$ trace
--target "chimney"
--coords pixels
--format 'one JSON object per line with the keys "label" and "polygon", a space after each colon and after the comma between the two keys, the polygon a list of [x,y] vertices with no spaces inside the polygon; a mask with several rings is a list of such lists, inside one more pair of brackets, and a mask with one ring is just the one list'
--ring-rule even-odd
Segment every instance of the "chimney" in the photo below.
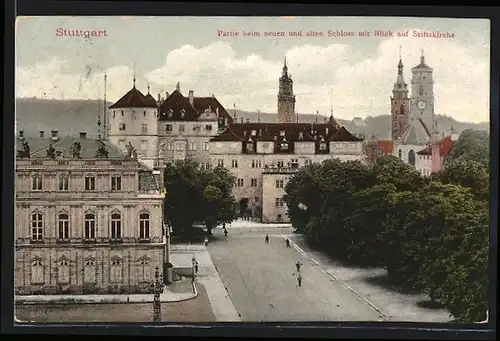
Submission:
{"label": "chimney", "polygon": [[85,132],[81,132],[79,133],[80,139],[86,139],[86,137],[87,133]]}
{"label": "chimney", "polygon": [[328,135],[329,131],[328,127],[326,127],[325,130],[326,135]]}
{"label": "chimney", "polygon": [[57,141],[58,139],[58,131],[56,130],[52,130],[51,133],[51,137],[53,141]]}
{"label": "chimney", "polygon": [[246,120],[246,123],[250,123],[250,121],[248,117]]}
{"label": "chimney", "polygon": [[42,131],[44,130],[40,131],[40,138],[44,138],[44,131]]}
{"label": "chimney", "polygon": [[159,93],[157,97],[157,102],[160,103],[161,101],[161,97]]}
{"label": "chimney", "polygon": [[169,96],[169,92],[166,92],[166,96],[165,98],[166,100]]}
{"label": "chimney", "polygon": [[19,138],[22,139],[24,138],[24,130],[20,130],[19,133]]}
{"label": "chimney", "polygon": [[215,99],[215,95],[213,94],[211,95],[212,99]]}
{"label": "chimney", "polygon": [[194,92],[193,90],[189,90],[188,97],[189,103],[192,105],[190,106],[194,106]]}

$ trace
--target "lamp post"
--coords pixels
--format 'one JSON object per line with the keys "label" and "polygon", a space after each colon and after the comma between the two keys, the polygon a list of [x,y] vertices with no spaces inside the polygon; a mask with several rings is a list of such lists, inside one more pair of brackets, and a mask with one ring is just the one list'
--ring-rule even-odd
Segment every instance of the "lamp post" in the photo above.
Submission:
{"label": "lamp post", "polygon": [[154,294],[153,309],[153,322],[161,322],[161,307],[160,294],[163,293],[164,289],[162,275],[160,275],[158,266],[156,266],[155,271],[155,281],[151,285]]}

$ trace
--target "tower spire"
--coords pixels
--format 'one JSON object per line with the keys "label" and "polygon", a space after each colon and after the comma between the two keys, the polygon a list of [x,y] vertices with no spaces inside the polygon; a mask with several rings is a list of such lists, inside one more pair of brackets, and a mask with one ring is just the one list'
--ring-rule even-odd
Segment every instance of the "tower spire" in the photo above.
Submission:
{"label": "tower spire", "polygon": [[330,108],[331,116],[333,116],[333,102],[332,91],[330,88]]}
{"label": "tower spire", "polygon": [[423,49],[419,50],[421,51],[420,63],[423,64],[425,64],[424,50]]}
{"label": "tower spire", "polygon": [[[107,75],[105,72],[104,77],[104,82],[103,107],[103,129],[102,133],[104,140],[107,136],[108,131],[107,104],[106,94],[107,90]],[[99,128],[100,131],[100,117],[98,122]]]}
{"label": "tower spire", "polygon": [[180,82],[178,81],[176,85],[176,90],[179,91],[180,91]]}
{"label": "tower spire", "polygon": [[133,88],[137,87],[136,86],[136,64],[134,60],[133,69]]}
{"label": "tower spire", "polygon": [[150,84],[148,80],[147,86],[147,90],[148,90],[147,94],[150,94]]}

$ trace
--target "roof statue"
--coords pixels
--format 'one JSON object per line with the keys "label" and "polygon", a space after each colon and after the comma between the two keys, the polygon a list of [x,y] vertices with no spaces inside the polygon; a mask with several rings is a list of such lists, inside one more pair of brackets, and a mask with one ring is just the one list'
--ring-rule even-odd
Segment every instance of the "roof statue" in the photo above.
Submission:
{"label": "roof statue", "polygon": [[30,147],[27,141],[23,141],[22,144],[23,149],[22,150],[18,150],[18,154],[17,156],[21,158],[29,158],[30,156]]}
{"label": "roof statue", "polygon": [[80,154],[81,150],[81,146],[80,142],[76,141],[72,144],[70,151],[72,157],[75,158],[81,158]]}
{"label": "roof statue", "polygon": [[127,152],[126,157],[128,158],[137,159],[137,153],[135,149],[131,143],[130,141],[129,141],[126,147],[127,148]]}
{"label": "roof statue", "polygon": [[51,158],[55,158],[56,154],[55,156],[55,150],[51,143],[46,151],[46,156]]}
{"label": "roof statue", "polygon": [[109,153],[105,145],[101,140],[100,143],[99,147],[96,152],[96,158],[108,158]]}

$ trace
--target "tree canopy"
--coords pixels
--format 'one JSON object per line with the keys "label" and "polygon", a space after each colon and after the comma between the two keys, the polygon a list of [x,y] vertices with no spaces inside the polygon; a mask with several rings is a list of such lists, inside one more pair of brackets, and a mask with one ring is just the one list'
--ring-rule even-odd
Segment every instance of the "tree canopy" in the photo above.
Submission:
{"label": "tree canopy", "polygon": [[458,139],[454,143],[452,149],[445,159],[445,164],[447,167],[457,161],[475,161],[481,163],[486,166],[489,166],[489,146],[490,144],[488,132],[480,130],[466,129],[460,134]]}
{"label": "tree canopy", "polygon": [[[386,267],[389,277],[428,293],[431,299],[440,302],[460,321],[476,321],[484,319],[487,305],[487,274],[489,241],[488,196],[489,173],[487,163],[466,158],[475,153],[461,147],[454,150],[457,159],[440,173],[425,178],[413,167],[392,156],[381,156],[372,167],[356,162],[343,162],[334,159],[302,168],[291,178],[286,187],[285,201],[288,207],[289,215],[296,232],[304,234],[310,240],[334,257],[361,265],[377,265]],[[468,132],[460,138],[467,140]]]}
{"label": "tree canopy", "polygon": [[232,192],[235,177],[226,169],[222,167],[208,168],[201,167],[197,162],[187,160],[170,163],[165,169],[164,181],[168,194],[165,200],[165,213],[172,226],[173,233],[177,235],[189,236],[195,223],[203,223],[207,228],[209,235],[213,228],[223,223],[229,223],[235,218],[236,208],[236,202]]}

